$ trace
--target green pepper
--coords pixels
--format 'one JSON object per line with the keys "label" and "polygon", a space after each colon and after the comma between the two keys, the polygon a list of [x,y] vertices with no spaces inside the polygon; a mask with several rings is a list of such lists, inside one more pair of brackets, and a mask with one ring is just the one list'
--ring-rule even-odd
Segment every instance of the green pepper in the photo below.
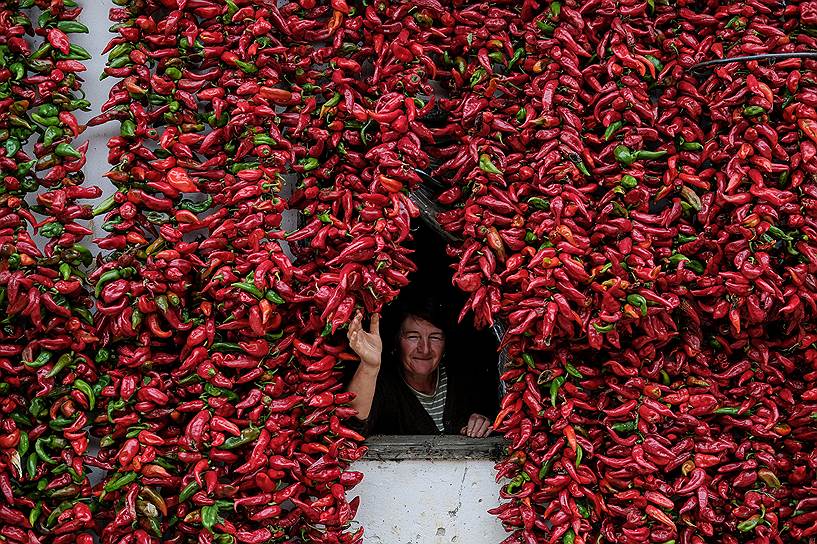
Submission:
{"label": "green pepper", "polygon": [[277,145],[277,141],[270,136],[265,134],[256,134],[253,138],[253,142],[255,146],[262,145],[268,145],[272,146]]}
{"label": "green pepper", "polygon": [[[37,472],[39,455],[36,451],[36,441],[35,443],[35,452],[31,452],[28,457],[26,463],[26,467],[29,479],[33,479]],[[56,465],[56,462],[52,463]]]}
{"label": "green pepper", "polygon": [[40,116],[47,117],[56,117],[59,113],[59,109],[52,104],[48,103],[42,105],[38,108],[37,112]]}
{"label": "green pepper", "polygon": [[524,57],[525,53],[525,49],[523,47],[519,47],[515,49],[514,54],[510,60],[508,64],[508,70],[510,70]]}
{"label": "green pepper", "polygon": [[76,60],[81,61],[86,60],[90,60],[92,57],[88,51],[85,48],[75,44],[70,44],[70,51],[68,55],[66,55],[58,51],[54,53],[54,58],[57,60]]}
{"label": "green pepper", "polygon": [[35,506],[31,511],[29,515],[29,522],[32,526],[36,526],[36,523],[40,516],[42,512],[42,501],[38,501]]}
{"label": "green pepper", "polygon": [[579,512],[582,517],[586,519],[590,517],[592,510],[582,501],[576,501],[576,505]]}
{"label": "green pepper", "polygon": [[596,323],[592,323],[594,328],[598,333],[603,334],[611,331],[615,329],[615,325],[614,323],[610,323],[606,325],[600,325]]}
{"label": "green pepper", "polygon": [[768,486],[774,489],[778,489],[781,487],[781,483],[775,474],[770,470],[766,468],[762,468],[758,471],[758,475],[763,482]]}
{"label": "green pepper", "polygon": [[63,369],[67,367],[72,363],[73,359],[73,352],[69,353],[65,353],[59,357],[53,368],[47,373],[46,377],[52,378],[59,374]]}
{"label": "green pepper", "polygon": [[27,432],[21,430],[20,435],[17,452],[21,459],[27,452],[30,446],[30,442],[29,437]]}
{"label": "green pepper", "polygon": [[784,231],[778,227],[774,225],[770,225],[767,231],[768,233],[778,239],[789,241],[794,240],[791,236]]}
{"label": "green pepper", "polygon": [[552,406],[555,407],[559,389],[560,389],[567,379],[563,376],[558,376],[551,382],[550,387],[550,398]]}
{"label": "green pepper", "polygon": [[529,476],[524,472],[514,477],[506,486],[506,491],[509,495],[515,493],[518,489],[522,487],[527,480],[529,480]]}
{"label": "green pepper", "polygon": [[657,159],[662,157],[666,155],[668,151],[664,150],[651,151],[643,150],[638,150],[634,155],[637,160],[644,159]]}
{"label": "green pepper", "polygon": [[210,349],[215,352],[226,351],[243,351],[238,344],[234,343],[222,342],[216,342],[212,344]]}
{"label": "green pepper", "polygon": [[535,369],[535,363],[533,357],[528,353],[522,353],[521,357],[526,365],[531,369]]}
{"label": "green pepper", "polygon": [[575,540],[575,534],[572,528],[567,530],[563,536],[563,544],[574,544]]}
{"label": "green pepper", "polygon": [[12,81],[18,81],[25,77],[26,69],[22,63],[17,62],[10,65],[9,68],[12,74]]}
{"label": "green pepper", "polygon": [[579,379],[583,379],[584,377],[576,368],[576,367],[569,362],[565,362],[565,369],[568,374]]}
{"label": "green pepper", "polygon": [[80,110],[85,111],[91,111],[91,104],[89,100],[83,99],[74,99],[69,102],[66,109],[70,111]]}
{"label": "green pepper", "polygon": [[64,135],[62,129],[58,127],[54,126],[50,126],[46,128],[43,134],[43,142],[42,142],[45,147],[51,147],[54,141],[60,138]]}
{"label": "green pepper", "polygon": [[25,365],[31,368],[39,368],[43,366],[50,361],[53,354],[49,351],[43,350],[37,357],[34,361],[29,362],[24,360]]}
{"label": "green pepper", "polygon": [[612,136],[624,125],[623,121],[615,121],[610,124],[605,131],[603,138],[605,141],[609,141]]}
{"label": "green pepper", "polygon": [[660,60],[652,55],[647,54],[643,56],[652,63],[655,68],[657,73],[659,73],[663,70],[664,66]]}
{"label": "green pepper", "polygon": [[235,402],[239,400],[239,398],[237,394],[231,390],[223,388],[220,388],[209,383],[206,383],[204,387],[206,393],[211,396],[217,397],[222,396],[226,398],[231,402]]}
{"label": "green pepper", "polygon": [[317,169],[320,165],[320,161],[314,157],[310,157],[300,162],[303,168],[306,172]]}
{"label": "green pepper", "polygon": [[577,443],[576,448],[577,448],[576,453],[575,465],[577,468],[580,466],[583,456],[583,451],[582,447],[578,444]]}
{"label": "green pepper", "polygon": [[637,430],[637,422],[634,420],[630,420],[632,421],[621,422],[611,425],[612,429],[617,432],[631,432]]}
{"label": "green pepper", "polygon": [[132,471],[125,473],[121,473],[116,476],[109,481],[103,488],[105,492],[110,492],[115,491],[133,482],[137,479],[137,473]]}
{"label": "green pepper", "polygon": [[714,410],[714,414],[719,414],[726,415],[735,416],[739,414],[739,407],[721,407]]}
{"label": "green pepper", "polygon": [[635,188],[638,184],[638,180],[631,175],[626,174],[621,177],[620,184],[622,188],[629,190]]}
{"label": "green pepper", "polygon": [[55,154],[59,157],[69,157],[73,158],[78,159],[82,158],[82,154],[79,152],[69,144],[65,143],[60,143],[62,144],[58,144],[55,150]]}
{"label": "green pepper", "polygon": [[56,26],[58,29],[66,33],[89,33],[89,30],[87,26],[77,21],[73,20],[65,20],[57,22]]}
{"label": "green pepper", "polygon": [[75,417],[70,418],[62,417],[62,416],[49,420],[48,425],[51,429],[58,431],[62,431],[74,424],[77,418],[76,414]]}
{"label": "green pepper", "polygon": [[540,480],[544,479],[548,474],[549,473],[553,463],[552,459],[545,462],[539,471],[538,476]]}
{"label": "green pepper", "polygon": [[549,201],[540,197],[532,197],[527,200],[528,205],[541,210],[547,210],[551,207]]}
{"label": "green pepper", "polygon": [[257,72],[258,68],[252,63],[239,60],[234,60],[236,66],[244,72],[250,74]]}
{"label": "green pepper", "polygon": [[628,147],[623,145],[618,145],[614,150],[614,156],[616,160],[628,166],[635,162],[637,160],[636,156],[632,153]]}
{"label": "green pepper", "polygon": [[694,259],[690,259],[685,263],[685,267],[699,274],[703,273],[705,269],[704,265],[698,261]]}
{"label": "green pepper", "polygon": [[94,410],[95,406],[95,396],[94,392],[92,388],[88,383],[81,379],[78,378],[74,380],[74,387],[84,394],[88,399],[90,410]]}
{"label": "green pepper", "polygon": [[40,59],[47,56],[51,52],[53,48],[49,42],[45,41],[41,45],[36,51],[29,55],[29,59],[34,60]]}
{"label": "green pepper", "polygon": [[32,427],[32,421],[26,416],[18,412],[13,412],[10,416],[12,420],[16,423],[18,427]]}
{"label": "green pepper", "polygon": [[281,305],[287,302],[277,293],[272,289],[265,291],[264,296],[268,301],[272,302],[277,305]]}
{"label": "green pepper", "polygon": [[57,117],[47,117],[41,116],[36,113],[32,113],[30,118],[39,124],[46,127],[50,127],[51,126],[56,127],[60,126],[61,122]]}
{"label": "green pepper", "polygon": [[766,111],[763,107],[759,106],[747,106],[742,112],[745,117],[754,117],[766,113]]}
{"label": "green pepper", "polygon": [[64,231],[64,226],[57,222],[51,222],[44,225],[40,228],[40,234],[45,237],[50,238],[54,238],[60,236]]}
{"label": "green pepper", "polygon": [[122,121],[120,129],[120,136],[127,138],[134,138],[136,135],[136,131],[137,127],[135,122],[131,119],[127,119]]}
{"label": "green pepper", "polygon": [[47,440],[43,438],[39,438],[35,441],[34,450],[37,458],[48,464],[57,465],[57,461],[50,457],[44,448]]}
{"label": "green pepper", "polygon": [[98,299],[105,284],[112,281],[122,278],[122,274],[120,269],[113,269],[107,271],[101,275],[96,284],[95,289],[95,295]]}
{"label": "green pepper", "polygon": [[762,519],[759,514],[756,514],[751,517],[741,522],[737,526],[738,530],[742,532],[748,532],[754,530],[761,521]]}
{"label": "green pepper", "polygon": [[224,442],[219,448],[228,450],[240,447],[256,440],[260,434],[261,429],[257,427],[250,427],[242,430],[240,436],[232,436],[226,439]]}
{"label": "green pepper", "polygon": [[181,491],[179,495],[178,500],[179,504],[183,503],[192,497],[200,488],[197,482],[193,480],[184,487]]}
{"label": "green pepper", "polygon": [[[8,116],[10,124],[15,127],[22,128],[26,129],[29,133],[33,130],[33,126],[29,124],[26,120],[17,115],[12,114]],[[36,113],[32,113],[31,116],[33,118],[38,117]],[[57,118],[57,124],[59,124],[59,120]],[[16,133],[12,132],[13,136]]]}
{"label": "green pepper", "polygon": [[502,175],[502,171],[500,170],[492,163],[491,158],[488,154],[481,154],[479,160],[479,166],[481,170],[487,173]]}
{"label": "green pepper", "polygon": [[254,285],[249,283],[243,282],[236,282],[231,285],[250,294],[259,300],[264,298],[264,293]]}
{"label": "green pepper", "polygon": [[115,207],[117,203],[115,199],[115,195],[111,195],[102,202],[93,208],[92,211],[93,216],[97,216],[105,213],[109,211]]}
{"label": "green pepper", "polygon": [[114,418],[113,413],[122,409],[127,405],[126,401],[122,399],[118,399],[108,403],[106,408],[108,419],[112,424]]}
{"label": "green pepper", "polygon": [[[231,173],[236,174],[241,171],[251,169],[255,169],[259,166],[257,162],[239,162],[234,164],[230,166]],[[319,162],[315,167],[319,166]],[[317,163],[317,159],[313,159],[316,161]]]}
{"label": "green pepper", "polygon": [[680,148],[685,151],[699,151],[703,150],[703,145],[698,142],[683,142],[680,144]]}
{"label": "green pepper", "polygon": [[629,294],[626,299],[628,303],[641,309],[641,316],[647,316],[647,302],[645,298],[641,295],[637,294]]}
{"label": "green pepper", "polygon": [[67,500],[61,503],[54,511],[50,513],[45,523],[46,527],[52,527],[62,513],[70,509],[74,506],[75,501]]}
{"label": "green pepper", "polygon": [[542,20],[537,20],[536,23],[538,29],[545,34],[549,36],[554,32],[555,26]]}
{"label": "green pepper", "polygon": [[210,505],[202,507],[201,512],[201,518],[202,526],[209,530],[218,522],[218,507],[215,505]]}
{"label": "green pepper", "polygon": [[576,161],[575,163],[577,168],[584,176],[589,177],[591,174],[584,163],[580,158],[577,163]]}

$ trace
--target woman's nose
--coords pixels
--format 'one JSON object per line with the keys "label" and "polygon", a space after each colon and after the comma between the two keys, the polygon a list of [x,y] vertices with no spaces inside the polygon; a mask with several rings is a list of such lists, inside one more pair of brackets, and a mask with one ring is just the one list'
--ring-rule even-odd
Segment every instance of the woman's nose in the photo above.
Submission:
{"label": "woman's nose", "polygon": [[418,353],[419,351],[422,355],[423,354],[430,352],[430,343],[427,339],[423,338],[422,338],[418,341],[417,347]]}

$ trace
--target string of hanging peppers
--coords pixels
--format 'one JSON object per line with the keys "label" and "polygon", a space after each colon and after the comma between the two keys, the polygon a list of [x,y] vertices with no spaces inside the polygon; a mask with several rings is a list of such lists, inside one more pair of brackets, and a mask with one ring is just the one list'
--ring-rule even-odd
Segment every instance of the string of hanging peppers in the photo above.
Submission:
{"label": "string of hanging peppers", "polygon": [[[89,430],[102,380],[89,353],[97,339],[90,310],[92,302],[84,271],[92,261],[86,238],[92,231],[81,224],[92,216],[87,200],[100,196],[99,187],[83,186],[87,142],[75,147],[74,141],[82,131],[73,112],[90,108],[81,91],[83,61],[91,58],[84,49],[71,43],[70,34],[89,31],[78,19],[82,10],[73,2],[52,3],[32,1],[6,2],[0,7],[0,26],[4,38],[0,44],[0,132],[2,184],[0,190],[0,304],[2,319],[0,338],[0,388],[2,392],[0,461],[0,537],[11,542],[92,543],[94,497],[89,480]],[[40,9],[35,19],[30,7]]]}

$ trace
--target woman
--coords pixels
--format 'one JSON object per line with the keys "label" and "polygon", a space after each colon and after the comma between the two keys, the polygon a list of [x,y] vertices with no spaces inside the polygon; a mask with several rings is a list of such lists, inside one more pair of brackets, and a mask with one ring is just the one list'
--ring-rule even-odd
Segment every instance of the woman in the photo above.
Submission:
{"label": "woman", "polygon": [[449,368],[444,362],[446,343],[445,332],[437,325],[442,322],[430,304],[402,312],[394,354],[397,365],[381,365],[383,345],[379,329],[380,315],[372,315],[369,331],[363,329],[361,312],[352,319],[348,332],[350,346],[360,358],[360,363],[348,387],[357,396],[351,404],[357,411],[363,434],[461,434],[471,437],[485,437],[492,431],[490,419],[474,411],[479,401],[467,388],[465,381],[449,374]]}

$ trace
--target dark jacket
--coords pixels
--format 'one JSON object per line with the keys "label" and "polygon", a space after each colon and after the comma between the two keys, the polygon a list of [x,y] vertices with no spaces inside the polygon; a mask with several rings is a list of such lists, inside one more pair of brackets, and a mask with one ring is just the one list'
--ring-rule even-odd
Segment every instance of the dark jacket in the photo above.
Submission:
{"label": "dark jacket", "polygon": [[[375,434],[404,435],[416,434],[421,435],[440,434],[431,417],[411,390],[406,384],[395,368],[381,368],[378,378],[369,419],[363,420],[352,418],[349,422],[365,436]],[[479,411],[478,402],[465,386],[467,382],[447,368],[448,381],[443,420],[445,434],[458,434],[461,428],[466,425],[471,414]]]}

